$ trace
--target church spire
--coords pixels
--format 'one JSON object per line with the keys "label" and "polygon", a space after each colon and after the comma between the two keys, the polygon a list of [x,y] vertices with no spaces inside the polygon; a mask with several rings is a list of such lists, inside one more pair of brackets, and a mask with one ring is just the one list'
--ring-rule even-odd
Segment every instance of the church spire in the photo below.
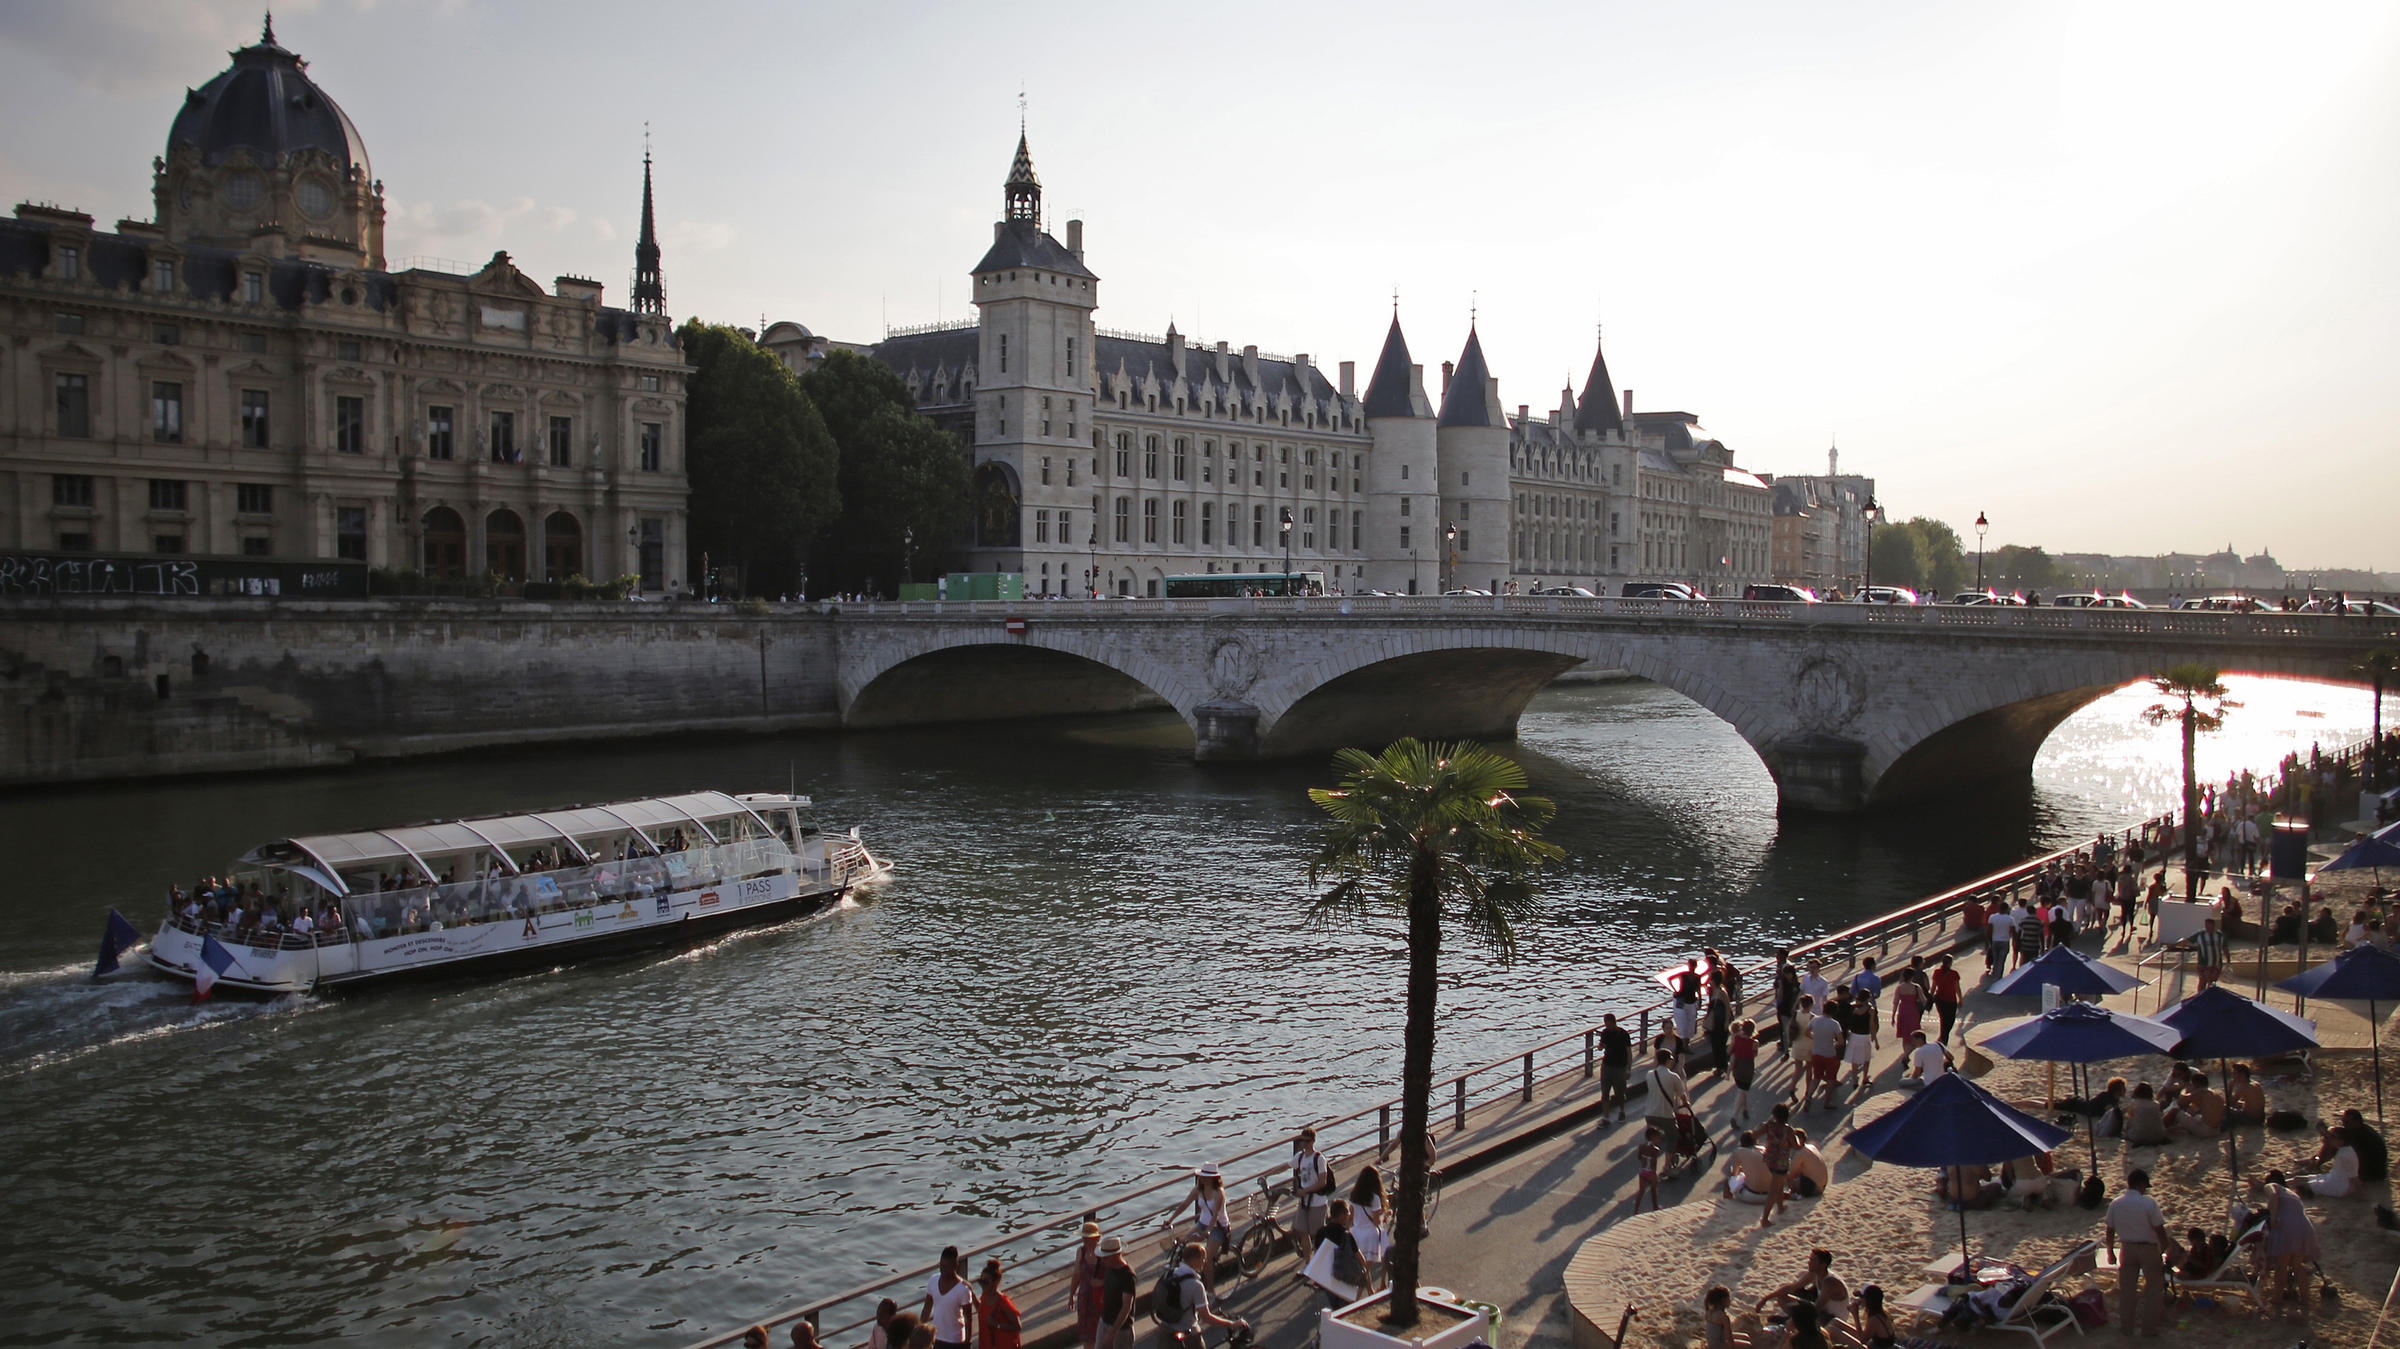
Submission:
{"label": "church spire", "polygon": [[1011,222],[1024,221],[1039,225],[1041,187],[1031,162],[1028,142],[1025,134],[1021,129],[1020,140],[1005,188],[1006,204],[1005,219]]}
{"label": "church spire", "polygon": [[645,132],[644,177],[640,231],[635,250],[635,271],[632,289],[633,312],[663,317],[665,313],[665,296],[660,265],[660,252],[655,227],[651,159]]}

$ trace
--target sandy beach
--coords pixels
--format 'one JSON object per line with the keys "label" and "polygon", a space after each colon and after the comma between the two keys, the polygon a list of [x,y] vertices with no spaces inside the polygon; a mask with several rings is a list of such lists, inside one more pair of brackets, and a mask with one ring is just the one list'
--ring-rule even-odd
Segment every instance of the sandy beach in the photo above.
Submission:
{"label": "sandy beach", "polygon": [[[1738,1311],[1803,1270],[1812,1247],[1826,1247],[1853,1289],[1876,1282],[1895,1302],[1929,1279],[1924,1265],[1957,1247],[1958,1216],[1933,1194],[1933,1172],[1875,1164],[1845,1147],[1840,1136],[1906,1099],[1886,1090],[1839,1112],[1815,1111],[1799,1120],[1824,1146],[1836,1180],[1824,1198],[1796,1204],[1769,1229],[1758,1228],[1759,1208],[1702,1192],[1685,1204],[1623,1220],[1577,1257],[1601,1291],[1586,1306],[1638,1308],[1627,1345],[1673,1349],[1701,1343],[1700,1299],[1712,1283],[1730,1287]],[[2270,1311],[2259,1317],[2246,1305],[2170,1307],[2168,1335],[2192,1346],[2283,1346],[2307,1337],[2316,1346],[2365,1346],[2400,1259],[2400,1234],[2377,1226],[2372,1208],[2390,1202],[2389,1184],[2373,1184],[2346,1198],[2308,1201],[2325,1248],[2324,1270],[2340,1291],[2338,1306],[2310,1298],[2305,1321]],[[2191,1226],[2222,1230],[2234,1189],[2221,1140],[2132,1149],[2107,1139],[2099,1141],[2099,1169],[2113,1199],[2131,1165],[2152,1171],[2153,1191],[2178,1239]],[[1978,1253],[2035,1269],[2101,1233],[2103,1213],[2069,1206],[2056,1210],[1991,1209],[1968,1214],[1969,1240]],[[2318,1119],[2354,1106],[2375,1115],[2369,1056],[2363,1047],[2322,1052],[2312,1079],[2267,1078],[2271,1105]],[[2293,1167],[2318,1146],[2314,1129],[2279,1134],[2255,1127],[2236,1131],[2245,1181],[2272,1166]],[[2000,1061],[1979,1082],[2003,1098],[2028,1110],[2041,1102],[2047,1065]],[[2096,1075],[2164,1081],[2166,1059],[2097,1065]],[[2085,1274],[2062,1282],[2066,1294],[2097,1286],[2109,1297],[2112,1324],[2094,1334],[2116,1336],[2114,1274]],[[2056,1153],[2061,1166],[2089,1167],[2090,1153],[2081,1136]],[[1974,1026],[1969,1037],[1978,1041],[2002,1022],[1996,1018]]]}

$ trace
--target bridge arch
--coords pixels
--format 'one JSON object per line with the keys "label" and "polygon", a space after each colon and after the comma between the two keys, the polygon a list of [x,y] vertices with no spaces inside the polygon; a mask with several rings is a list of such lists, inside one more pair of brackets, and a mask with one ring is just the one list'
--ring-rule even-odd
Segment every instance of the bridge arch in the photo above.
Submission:
{"label": "bridge arch", "polygon": [[845,659],[835,681],[841,723],[857,727],[1121,712],[1171,706],[1191,722],[1190,697],[1176,671],[1138,653],[1128,653],[1090,633],[1064,629],[1014,637],[987,626],[974,632],[939,628],[897,629],[856,658]]}

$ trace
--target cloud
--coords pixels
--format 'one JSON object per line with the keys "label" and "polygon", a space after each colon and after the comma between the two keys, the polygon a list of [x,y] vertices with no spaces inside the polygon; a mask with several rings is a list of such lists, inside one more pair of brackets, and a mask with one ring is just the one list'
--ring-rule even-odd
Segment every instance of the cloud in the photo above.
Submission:
{"label": "cloud", "polygon": [[[36,64],[112,94],[176,91],[193,81],[195,53],[221,52],[257,41],[260,16],[255,9],[236,9],[220,0],[76,0],[72,3],[0,4],[0,44],[27,52]],[[283,0],[285,9],[315,9],[307,0]]]}
{"label": "cloud", "polygon": [[543,227],[553,233],[562,231],[576,220],[579,214],[574,208],[554,205],[540,209],[537,217]]}
{"label": "cloud", "polygon": [[721,221],[697,221],[688,219],[668,222],[660,231],[662,248],[680,253],[686,252],[709,253],[721,251],[730,245],[738,233],[732,224]]}

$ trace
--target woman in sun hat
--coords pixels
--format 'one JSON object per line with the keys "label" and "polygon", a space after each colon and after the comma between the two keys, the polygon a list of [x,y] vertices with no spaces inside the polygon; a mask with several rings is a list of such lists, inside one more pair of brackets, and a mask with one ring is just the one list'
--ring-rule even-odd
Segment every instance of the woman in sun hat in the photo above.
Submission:
{"label": "woman in sun hat", "polygon": [[1079,1341],[1087,1349],[1095,1349],[1100,1323],[1100,1310],[1102,1265],[1098,1249],[1101,1241],[1101,1229],[1096,1222],[1086,1221],[1081,1225],[1080,1238],[1069,1286],[1070,1307],[1075,1316]]}
{"label": "woman in sun hat", "polygon": [[1231,1243],[1230,1219],[1220,1168],[1213,1163],[1195,1168],[1192,1193],[1166,1219],[1170,1231],[1187,1205],[1192,1210],[1195,1228],[1191,1239],[1205,1243],[1207,1247],[1205,1266],[1200,1272],[1209,1290],[1213,1293],[1216,1265]]}

